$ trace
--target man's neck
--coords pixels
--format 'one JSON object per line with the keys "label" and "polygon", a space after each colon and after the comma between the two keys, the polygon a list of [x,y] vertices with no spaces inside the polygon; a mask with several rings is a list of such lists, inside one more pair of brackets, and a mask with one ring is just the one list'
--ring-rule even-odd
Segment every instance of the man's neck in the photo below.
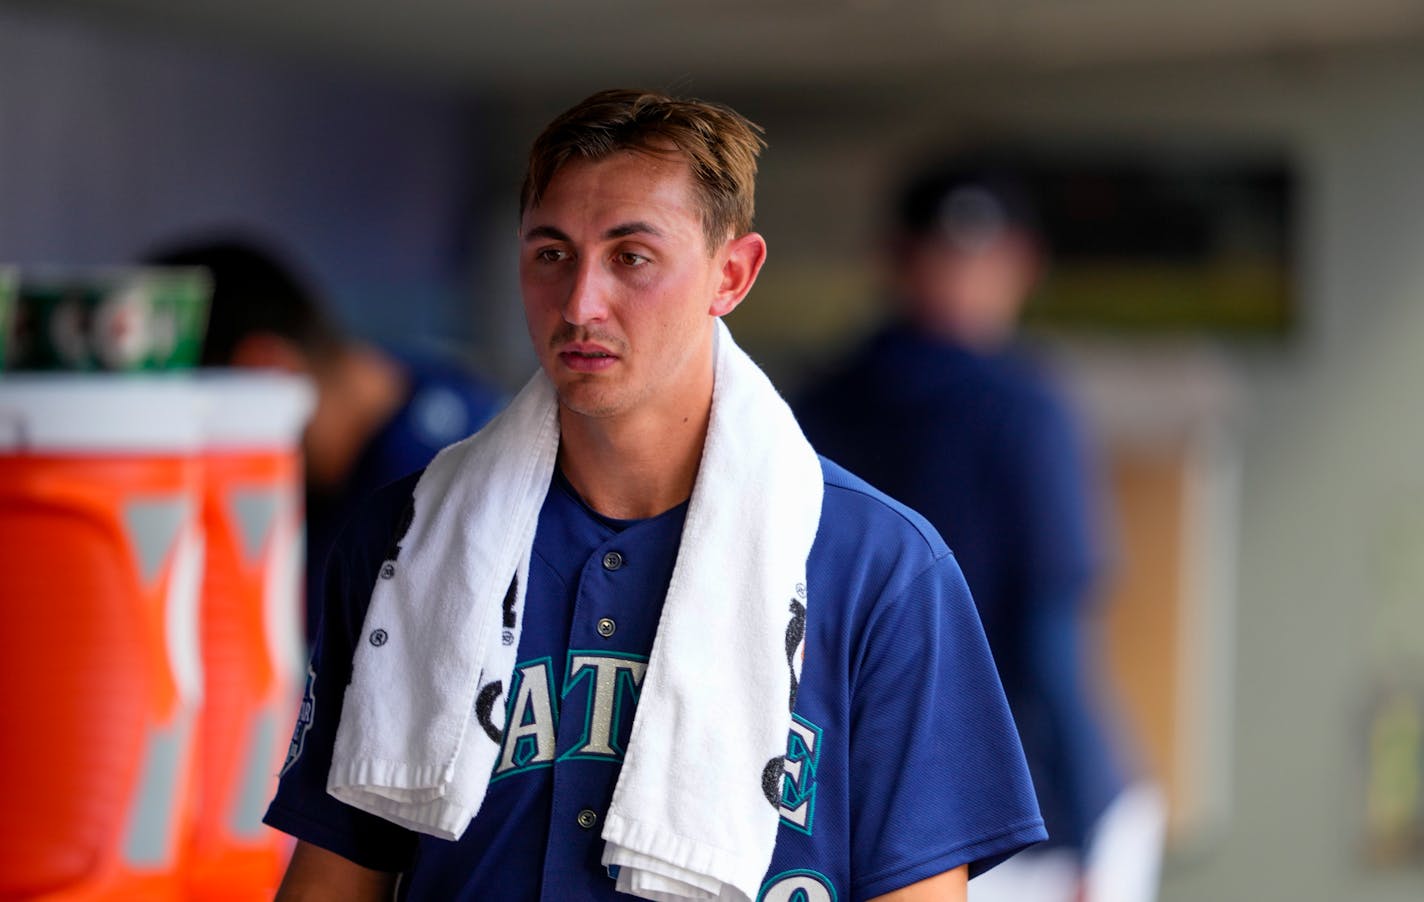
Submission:
{"label": "man's neck", "polygon": [[587,504],[600,514],[617,519],[639,519],[655,516],[689,499],[700,463],[710,415],[710,400],[706,407],[679,417],[650,417],[593,419],[573,414],[565,408],[560,409],[561,436],[559,464],[566,478]]}

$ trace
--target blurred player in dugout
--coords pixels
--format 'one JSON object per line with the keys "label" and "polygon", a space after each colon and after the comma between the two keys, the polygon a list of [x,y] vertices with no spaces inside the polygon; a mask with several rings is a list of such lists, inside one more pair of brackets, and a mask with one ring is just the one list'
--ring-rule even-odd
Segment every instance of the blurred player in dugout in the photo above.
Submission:
{"label": "blurred player in dugout", "polygon": [[346,335],[334,322],[320,296],[295,265],[276,250],[245,235],[223,235],[168,245],[148,257],[148,264],[201,267],[209,271],[213,280],[211,311],[202,357],[202,365],[268,368],[309,376],[316,388],[317,404],[302,438],[306,474],[307,574],[306,635],[309,643],[316,634],[324,561],[338,531],[357,505],[376,488],[423,467],[439,449],[478,430],[504,403],[499,393],[456,365],[388,350]]}
{"label": "blurred player in dugout", "polygon": [[796,412],[815,449],[926,516],[954,550],[975,598],[1021,737],[1050,839],[970,884],[970,902],[1134,902],[1155,898],[1164,814],[1157,790],[1133,780],[1098,684],[1091,626],[1095,586],[1103,564],[1095,484],[1077,427],[1047,376],[1014,342],[1021,311],[1041,271],[1044,251],[1035,207],[1022,179],[1001,161],[963,158],[942,162],[909,179],[898,198],[885,260],[891,323],[807,392]]}

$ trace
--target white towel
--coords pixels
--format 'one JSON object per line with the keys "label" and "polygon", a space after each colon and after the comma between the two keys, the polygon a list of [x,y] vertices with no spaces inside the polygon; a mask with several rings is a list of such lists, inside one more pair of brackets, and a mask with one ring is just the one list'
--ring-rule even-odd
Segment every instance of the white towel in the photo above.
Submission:
{"label": "white towel", "polygon": [[[604,863],[619,866],[618,889],[651,899],[754,899],[770,862],[777,828],[782,765],[800,668],[806,618],[805,565],[819,521],[823,487],[819,462],[775,388],[717,323],[714,392],[708,433],[623,765],[603,829]],[[534,531],[558,450],[557,399],[542,371],[486,429],[438,454],[415,487],[413,520],[377,584],[353,662],[327,790],[346,803],[431,835],[458,839],[479,808],[498,752],[505,714],[504,693],[514,668]]]}

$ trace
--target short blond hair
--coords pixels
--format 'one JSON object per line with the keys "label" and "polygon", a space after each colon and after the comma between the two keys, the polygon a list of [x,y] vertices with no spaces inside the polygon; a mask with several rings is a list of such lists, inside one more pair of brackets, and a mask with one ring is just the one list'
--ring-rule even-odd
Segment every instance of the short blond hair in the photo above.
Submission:
{"label": "short blond hair", "polygon": [[663,157],[671,155],[685,158],[692,168],[709,249],[715,249],[728,238],[742,235],[752,230],[757,157],[765,144],[761,128],[726,106],[693,99],[680,99],[652,92],[614,88],[594,94],[555,118],[533,143],[521,192],[521,213],[538,204],[558,170],[571,160],[599,161],[623,149]]}

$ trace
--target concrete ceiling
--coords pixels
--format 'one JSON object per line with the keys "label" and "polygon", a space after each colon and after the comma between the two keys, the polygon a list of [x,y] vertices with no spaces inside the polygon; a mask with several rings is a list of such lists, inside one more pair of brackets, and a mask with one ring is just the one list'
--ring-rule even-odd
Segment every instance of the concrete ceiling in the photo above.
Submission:
{"label": "concrete ceiling", "polygon": [[595,84],[635,83],[666,88],[752,90],[763,84],[815,87],[901,83],[943,71],[1062,68],[1250,54],[1279,54],[1419,39],[1424,33],[1424,0],[800,0],[270,0],[52,0],[38,5],[100,15],[132,25],[286,50],[400,71],[485,92],[532,92],[576,82]]}

